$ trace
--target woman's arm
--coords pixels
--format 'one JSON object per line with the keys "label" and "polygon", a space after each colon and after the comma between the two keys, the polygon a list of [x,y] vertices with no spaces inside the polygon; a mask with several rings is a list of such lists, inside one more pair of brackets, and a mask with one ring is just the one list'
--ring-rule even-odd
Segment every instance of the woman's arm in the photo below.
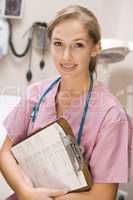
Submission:
{"label": "woman's arm", "polygon": [[62,191],[51,189],[39,188],[35,188],[33,187],[31,182],[27,176],[23,173],[19,166],[16,162],[10,151],[13,144],[13,142],[7,137],[1,150],[0,151],[0,169],[3,175],[12,189],[15,191],[20,200],[52,200],[53,197],[57,197],[58,196],[63,195],[68,191]]}
{"label": "woman's arm", "polygon": [[71,193],[65,195],[60,197],[55,198],[55,200],[82,200],[80,199],[87,200],[116,200],[116,196],[118,187],[118,184],[116,183],[97,183],[93,184],[93,185],[91,190],[87,192]]}
{"label": "woman's arm", "polygon": [[25,183],[23,175],[20,173],[20,169],[12,155],[10,151],[11,148],[13,144],[13,142],[7,137],[0,152],[0,169],[3,175],[7,181],[10,186],[18,195],[22,193],[22,187],[24,191],[27,187],[26,186],[27,184]]}

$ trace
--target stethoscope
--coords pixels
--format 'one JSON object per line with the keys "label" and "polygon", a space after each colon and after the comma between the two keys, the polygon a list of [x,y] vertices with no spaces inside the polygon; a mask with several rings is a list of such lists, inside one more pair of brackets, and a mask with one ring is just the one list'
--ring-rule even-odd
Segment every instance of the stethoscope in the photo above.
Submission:
{"label": "stethoscope", "polygon": [[[80,123],[80,125],[77,136],[77,143],[80,145],[82,134],[83,136],[83,131],[86,115],[89,110],[88,108],[90,101],[91,96],[93,87],[93,76],[91,72],[90,75],[90,81],[91,79],[90,85],[86,99],[85,105],[83,111]],[[61,77],[58,77],[55,81],[54,80],[42,95],[39,100],[38,102],[33,108],[31,116],[33,124],[35,122],[37,115],[37,114],[39,111],[40,106],[46,96],[53,88],[61,79]]]}

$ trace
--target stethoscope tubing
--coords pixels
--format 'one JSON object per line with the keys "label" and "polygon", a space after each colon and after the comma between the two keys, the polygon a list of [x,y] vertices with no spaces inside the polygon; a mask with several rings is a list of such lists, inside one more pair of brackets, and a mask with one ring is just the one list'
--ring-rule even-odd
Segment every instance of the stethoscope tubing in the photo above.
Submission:
{"label": "stethoscope tubing", "polygon": [[[87,112],[89,111],[88,107],[89,105],[92,92],[93,88],[93,76],[90,72],[90,85],[87,96],[85,104],[82,115],[80,123],[80,125],[77,136],[77,142],[80,146],[81,140],[81,138],[83,134],[83,130],[85,122]],[[53,81],[43,94],[41,96],[37,104],[34,106],[31,114],[32,121],[34,124],[37,116],[37,114],[39,111],[40,106],[46,96],[53,88],[61,79],[61,77],[58,77],[57,79]]]}

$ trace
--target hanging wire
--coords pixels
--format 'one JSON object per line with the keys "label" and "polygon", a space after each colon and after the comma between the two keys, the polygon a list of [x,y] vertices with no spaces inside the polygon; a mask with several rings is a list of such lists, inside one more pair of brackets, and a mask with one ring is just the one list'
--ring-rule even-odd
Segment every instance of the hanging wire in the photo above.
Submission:
{"label": "hanging wire", "polygon": [[[29,63],[28,70],[26,74],[26,78],[28,82],[30,82],[32,78],[32,73],[31,69],[32,65],[32,57],[33,39],[34,32],[36,27],[43,27],[44,29],[44,31],[47,27],[47,23],[43,22],[37,22],[33,23],[31,27],[24,33],[23,37],[25,37],[26,34],[29,33],[29,36],[27,44],[25,49],[22,53],[18,53],[15,48],[13,42],[13,36],[12,23],[10,19],[6,20],[8,21],[10,34],[9,35],[9,44],[13,54],[17,57],[20,57],[18,58],[24,57],[29,51]],[[43,56],[45,51],[45,46],[46,40],[45,42],[45,37],[44,36],[43,41],[44,39],[42,46],[43,44],[42,51]],[[43,59],[40,62],[40,68],[42,69],[44,67],[45,63]]]}
{"label": "hanging wire", "polygon": [[[32,65],[32,57],[33,53],[32,42],[31,45],[29,53],[29,63],[28,70],[26,74],[26,78],[29,83],[32,79],[32,73],[31,69]],[[31,38],[33,41],[33,35],[34,29],[32,31]]]}
{"label": "hanging wire", "polygon": [[10,19],[8,19],[9,29],[10,33],[9,38],[9,44],[11,49],[13,53],[16,57],[24,57],[28,52],[31,46],[32,40],[32,30],[31,29],[33,28],[30,28],[29,32],[30,30],[30,32],[27,44],[25,49],[22,53],[18,53],[15,48],[13,42],[13,35],[12,24]]}

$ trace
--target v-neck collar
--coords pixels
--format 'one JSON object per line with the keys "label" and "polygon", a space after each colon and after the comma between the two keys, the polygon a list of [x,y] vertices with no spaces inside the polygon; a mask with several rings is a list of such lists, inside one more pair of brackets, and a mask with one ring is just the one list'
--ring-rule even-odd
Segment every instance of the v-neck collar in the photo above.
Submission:
{"label": "v-neck collar", "polygon": [[[81,112],[82,111],[85,104],[86,99],[87,95],[87,93],[82,94],[84,95],[79,96],[72,100],[72,101],[69,107],[64,111],[63,115],[62,115],[58,117],[57,118],[56,103],[56,97],[58,93],[61,80],[61,78],[56,84],[52,90],[49,94],[47,98],[48,104],[50,105],[52,113],[53,113],[54,120],[56,120],[60,118],[60,117],[69,118],[70,114],[70,111],[74,110],[72,108],[76,107],[77,103],[78,104],[78,108]],[[99,84],[97,83],[95,83],[92,91],[92,96],[94,92],[94,89],[98,87]]]}

